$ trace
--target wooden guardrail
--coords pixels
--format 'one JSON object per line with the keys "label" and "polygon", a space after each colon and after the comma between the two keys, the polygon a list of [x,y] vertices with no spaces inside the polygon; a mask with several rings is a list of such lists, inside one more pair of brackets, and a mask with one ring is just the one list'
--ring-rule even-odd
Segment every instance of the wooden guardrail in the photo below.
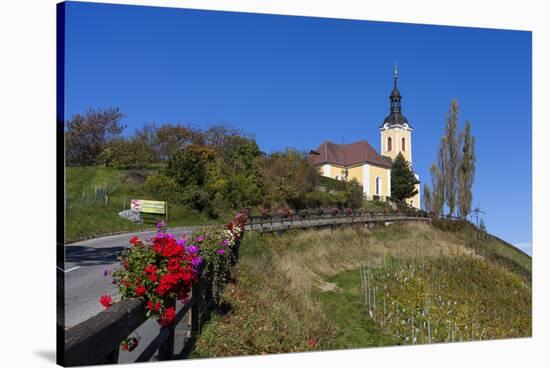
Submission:
{"label": "wooden guardrail", "polygon": [[[91,318],[65,331],[64,366],[76,366],[102,364],[117,364],[121,340],[125,338],[144,323],[147,319],[144,300],[140,297],[122,300]],[[174,320],[170,327],[161,328],[160,332],[138,357],[135,362],[149,361],[158,349],[158,360],[170,360],[176,357],[185,357],[191,350],[197,336],[214,305],[211,280],[202,279],[192,286],[191,296],[188,302],[178,311]],[[174,353],[175,326],[190,313],[189,337],[185,342],[178,354]],[[170,300],[171,305],[175,307],[175,300]]]}
{"label": "wooden guardrail", "polygon": [[431,218],[427,212],[421,211],[408,211],[404,213],[396,212],[361,212],[349,214],[339,214],[305,215],[294,214],[275,216],[250,216],[245,225],[245,230],[257,230],[263,233],[286,230],[292,228],[308,228],[331,227],[350,224],[370,223],[400,221],[430,221]]}

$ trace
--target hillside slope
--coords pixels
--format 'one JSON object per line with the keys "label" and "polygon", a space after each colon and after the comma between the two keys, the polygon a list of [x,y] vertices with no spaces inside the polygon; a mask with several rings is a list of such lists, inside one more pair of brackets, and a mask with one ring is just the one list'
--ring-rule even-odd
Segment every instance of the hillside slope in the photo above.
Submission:
{"label": "hillside slope", "polygon": [[[158,199],[146,191],[144,183],[148,175],[155,173],[155,169],[129,170],[121,170],[113,168],[97,166],[93,167],[66,167],[66,240],[71,241],[81,238],[122,231],[134,231],[154,227],[154,221],[141,225],[135,224],[122,218],[117,214],[124,209],[130,208],[130,199]],[[169,203],[169,222],[171,226],[182,226],[224,222],[227,218],[221,218],[216,221],[180,205]]]}
{"label": "hillside slope", "polygon": [[[192,356],[203,357],[300,351],[434,342],[457,341],[531,336],[531,261],[530,257],[495,240],[478,240],[469,226],[453,231],[443,231],[430,224],[411,224],[372,228],[357,227],[328,230],[293,231],[279,236],[248,233],[242,243],[240,259],[234,271],[234,282],[229,284],[225,292],[221,312],[215,315],[204,329]],[[368,275],[369,292],[362,288],[361,273]]]}

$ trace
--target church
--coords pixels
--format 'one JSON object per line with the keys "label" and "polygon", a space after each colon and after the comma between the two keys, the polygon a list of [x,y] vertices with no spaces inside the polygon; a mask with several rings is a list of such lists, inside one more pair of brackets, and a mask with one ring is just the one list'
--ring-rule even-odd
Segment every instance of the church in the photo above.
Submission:
{"label": "church", "polygon": [[[341,180],[351,180],[355,178],[363,187],[364,196],[369,200],[387,200],[391,195],[391,167],[393,159],[401,152],[412,168],[412,127],[408,120],[402,113],[401,101],[402,97],[397,87],[398,74],[396,66],[394,70],[394,85],[390,97],[390,112],[379,126],[380,136],[380,154],[365,140],[358,141],[348,144],[339,144],[328,141],[323,142],[317,149],[310,151],[309,160],[311,164],[319,168],[321,175]],[[406,200],[407,203],[420,209],[420,191],[419,184],[417,184],[418,194]],[[419,181],[419,176],[415,173],[416,177]]]}

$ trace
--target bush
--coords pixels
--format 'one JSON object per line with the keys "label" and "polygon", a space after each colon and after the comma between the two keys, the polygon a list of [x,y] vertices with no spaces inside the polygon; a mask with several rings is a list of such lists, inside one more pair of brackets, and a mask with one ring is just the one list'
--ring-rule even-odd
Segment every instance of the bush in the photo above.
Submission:
{"label": "bush", "polygon": [[198,186],[194,185],[190,185],[184,189],[183,196],[185,203],[192,208],[200,212],[206,212],[210,217],[215,217],[219,214],[215,210],[212,205],[212,200],[209,193],[205,190]]}
{"label": "bush", "polygon": [[462,220],[457,220],[442,218],[433,218],[432,221],[432,225],[437,228],[441,230],[446,231],[455,232],[463,230],[466,226],[467,222]]}
{"label": "bush", "polygon": [[151,175],[146,179],[145,186],[146,191],[150,193],[153,198],[165,201],[179,204],[183,204],[185,201],[185,197],[180,187],[173,178],[167,176],[161,173]]}

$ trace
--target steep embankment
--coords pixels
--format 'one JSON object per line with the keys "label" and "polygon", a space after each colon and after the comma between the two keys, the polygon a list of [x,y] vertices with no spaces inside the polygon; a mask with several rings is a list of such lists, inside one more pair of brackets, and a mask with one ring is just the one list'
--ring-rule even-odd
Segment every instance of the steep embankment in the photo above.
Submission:
{"label": "steep embankment", "polygon": [[[280,236],[247,234],[241,246],[241,257],[234,271],[234,283],[229,284],[224,295],[223,313],[216,315],[203,331],[193,355],[199,357],[315,350],[417,343],[531,336],[531,257],[494,240],[476,238],[470,227],[445,231],[428,224],[393,225],[370,230],[365,227],[315,231],[293,231]],[[362,288],[361,271],[365,281]]]}

